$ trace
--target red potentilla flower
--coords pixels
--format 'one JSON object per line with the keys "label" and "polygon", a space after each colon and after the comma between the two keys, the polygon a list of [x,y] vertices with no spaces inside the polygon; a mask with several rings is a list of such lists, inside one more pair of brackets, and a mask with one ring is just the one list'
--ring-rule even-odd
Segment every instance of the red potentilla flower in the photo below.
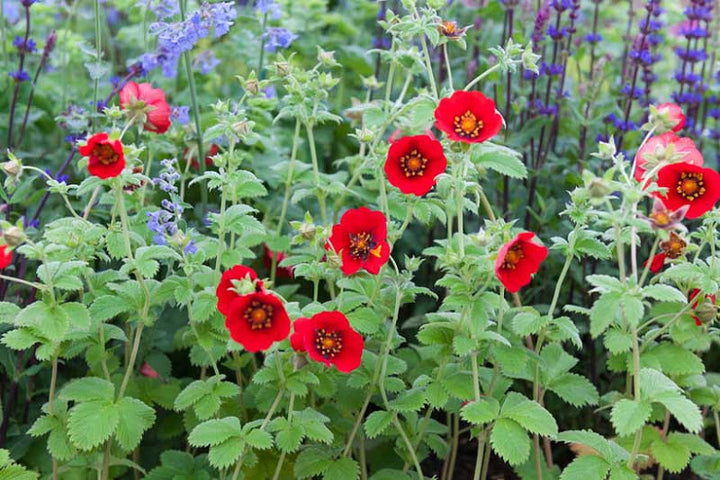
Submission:
{"label": "red potentilla flower", "polygon": [[166,100],[164,91],[160,89],[154,89],[150,83],[138,83],[130,81],[126,84],[119,93],[120,105],[122,109],[126,109],[132,112],[143,122],[145,130],[157,133],[165,133],[169,128],[171,124],[170,117],[170,107]]}
{"label": "red potentilla flower", "polygon": [[349,373],[360,366],[364,345],[363,337],[351,327],[345,315],[336,311],[318,313],[309,319],[305,318],[297,319],[294,323],[294,331],[290,339],[293,349],[299,352],[307,352],[309,357],[328,366],[335,365],[338,370],[345,373]]}
{"label": "red potentilla flower", "polygon": [[[198,169],[200,165],[197,159],[197,153],[198,152],[194,151],[191,157],[189,154],[189,148],[185,148],[183,152],[183,157],[186,161],[190,161],[193,168]],[[211,157],[215,155],[219,152],[219,148],[217,144],[212,144],[206,155],[205,160],[205,166],[209,167],[213,166],[213,161]]]}
{"label": "red potentilla flower", "polygon": [[12,260],[12,255],[13,257],[12,250],[6,245],[0,245],[0,270],[7,268],[11,264]]}
{"label": "red potentilla flower", "polygon": [[663,112],[668,110],[670,119],[676,122],[674,126],[672,127],[672,131],[677,132],[681,130],[684,126],[686,122],[686,118],[680,106],[672,103],[665,103],[657,106],[656,108],[659,113],[663,113]]}
{"label": "red potentilla flower", "polygon": [[378,274],[381,268],[387,261],[390,255],[390,247],[386,240],[387,234],[387,221],[385,215],[381,212],[362,207],[357,209],[351,209],[344,213],[339,224],[333,226],[332,233],[325,246],[328,250],[332,249],[342,257],[342,271],[348,276],[363,268],[372,274]]}
{"label": "red potentilla flower", "polygon": [[[656,274],[661,271],[664,265],[667,255],[664,253],[660,253],[653,256],[651,260],[650,267],[650,273]],[[641,265],[644,267],[646,266],[648,261],[647,260]]]}
{"label": "red potentilla flower", "polygon": [[[216,289],[216,294],[218,301],[217,306],[219,311],[224,315],[228,314],[230,305],[232,301],[239,297],[238,293],[234,289],[233,280],[240,281],[247,279],[253,282],[257,280],[257,273],[252,269],[242,265],[237,265],[223,273],[220,281]],[[258,281],[256,285],[256,290],[262,290],[262,282]]]}
{"label": "red potentilla flower", "polygon": [[[698,289],[693,289],[689,296],[689,301],[696,300],[692,303],[691,307],[699,316],[694,315],[692,316],[697,326],[701,326],[703,324],[703,320],[710,321],[717,315],[716,301],[716,295],[712,294],[705,296],[705,300],[709,300],[709,302],[700,303],[700,299],[696,298],[702,290]],[[706,308],[702,308],[698,312],[698,306],[706,305],[707,304]]]}
{"label": "red potentilla flower", "polygon": [[699,166],[703,166],[704,158],[692,139],[677,136],[674,132],[667,132],[651,138],[638,150],[636,163],[635,178],[638,182],[642,181],[646,171],[645,165],[650,160],[645,157],[649,154],[654,155],[667,149],[670,144],[674,149],[674,155],[683,156],[679,161]]}
{"label": "red potentilla flower", "polygon": [[271,269],[272,265],[273,257],[276,256],[276,273],[278,277],[289,278],[293,278],[293,271],[292,267],[282,267],[278,265],[284,260],[286,256],[283,252],[274,252],[265,244],[263,245],[264,253],[263,262],[266,268]]}
{"label": "red potentilla flower", "polygon": [[525,286],[530,283],[532,275],[537,272],[541,263],[548,256],[548,249],[531,241],[535,235],[533,232],[522,232],[509,242],[501,247],[495,265],[495,272],[497,277],[509,292],[515,293]]}
{"label": "red potentilla flower", "polygon": [[404,137],[394,142],[389,149],[384,169],[390,183],[401,190],[405,194],[413,194],[417,196],[422,196],[429,192],[436,183],[436,177],[445,171],[447,161],[441,143],[425,135]]}
{"label": "red potentilla flower", "polygon": [[677,210],[686,205],[690,205],[685,216],[690,219],[698,218],[713,208],[720,198],[720,174],[709,168],[704,168],[694,165],[681,162],[667,165],[659,170],[657,185],[668,189],[664,196],[656,192],[655,194],[669,210]]}
{"label": "red potentilla flower", "polygon": [[157,371],[156,371],[146,362],[144,362],[141,367],[140,371],[141,375],[151,378],[159,378],[160,376]]}
{"label": "red potentilla flower", "polygon": [[496,135],[502,129],[503,118],[496,110],[494,101],[477,91],[455,91],[451,97],[442,99],[435,111],[436,127],[447,134],[450,140],[468,143],[477,143],[486,141]]}
{"label": "red potentilla flower", "polygon": [[118,176],[126,166],[122,144],[119,139],[110,141],[107,133],[98,133],[88,138],[87,143],[79,148],[79,153],[84,156],[89,157],[88,169],[89,173],[100,178],[104,179]]}
{"label": "red potentilla flower", "polygon": [[240,344],[250,352],[256,352],[268,349],[274,342],[284,340],[290,332],[290,320],[281,300],[277,296],[265,291],[239,296],[231,302],[226,316],[225,325],[232,339]]}

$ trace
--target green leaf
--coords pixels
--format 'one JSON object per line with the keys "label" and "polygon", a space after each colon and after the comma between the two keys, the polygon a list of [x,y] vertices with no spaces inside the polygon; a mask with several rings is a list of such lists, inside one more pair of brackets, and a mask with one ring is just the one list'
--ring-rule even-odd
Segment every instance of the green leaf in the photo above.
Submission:
{"label": "green leaf", "polygon": [[610,326],[614,323],[616,314],[620,304],[620,294],[616,292],[610,292],[602,295],[593,305],[590,312],[590,332],[592,337],[596,338],[606,330]]}
{"label": "green leaf", "polygon": [[353,328],[359,332],[367,335],[374,334],[378,330],[384,319],[382,315],[379,315],[374,309],[363,307],[350,312],[347,316],[347,318]]}
{"label": "green leaf", "polygon": [[223,442],[215,445],[210,448],[208,456],[208,460],[211,465],[219,469],[225,468],[235,463],[243,451],[244,449],[245,443],[241,437],[232,437]]}
{"label": "green leaf", "polygon": [[677,289],[671,286],[662,284],[655,284],[644,287],[641,292],[644,298],[650,298],[664,302],[671,302],[686,303],[687,299],[685,295]]}
{"label": "green leaf", "polygon": [[587,405],[594,405],[598,403],[599,397],[597,390],[588,379],[580,375],[571,373],[567,373],[552,380],[546,387],[556,394],[567,403],[577,407]]}
{"label": "green leaf", "polygon": [[105,400],[94,400],[77,404],[70,410],[68,424],[68,431],[70,439],[74,446],[82,450],[89,450],[105,442],[114,432],[119,422],[119,412],[117,406],[109,401]]}
{"label": "green leaf", "polygon": [[612,354],[616,355],[630,351],[632,346],[632,335],[615,328],[611,328],[605,332],[604,339],[604,345]]}
{"label": "green leaf", "polygon": [[638,401],[626,399],[620,399],[613,407],[611,414],[611,421],[618,435],[623,436],[631,435],[641,428],[648,420],[652,412],[652,407],[647,401]]}
{"label": "green leaf", "polygon": [[500,418],[495,423],[490,436],[490,441],[495,452],[510,464],[515,465],[523,463],[529,456],[531,447],[531,443],[525,430],[519,424],[512,420],[504,418]]}
{"label": "green leaf", "polygon": [[245,440],[249,446],[258,449],[262,450],[272,448],[273,444],[273,439],[271,434],[263,430],[257,429],[253,429],[248,432],[245,436]]}
{"label": "green leaf", "polygon": [[570,444],[579,444],[591,448],[596,451],[604,458],[609,461],[613,458],[612,450],[608,441],[601,435],[593,431],[587,430],[572,430],[559,433],[556,440]]}
{"label": "green leaf", "polygon": [[295,477],[302,479],[322,474],[328,469],[332,462],[332,452],[325,447],[310,447],[300,452],[295,461],[294,468]]}
{"label": "green leaf", "polygon": [[440,383],[435,382],[428,385],[426,389],[426,396],[428,404],[434,408],[439,409],[445,406],[449,398],[448,394],[445,390]]}
{"label": "green leaf", "polygon": [[668,471],[672,473],[679,473],[685,468],[690,461],[690,451],[688,447],[677,441],[677,439],[669,436],[666,442],[659,438],[652,442],[650,449],[653,455],[660,465]]}
{"label": "green leaf", "polygon": [[637,326],[644,316],[644,306],[641,300],[632,294],[624,294],[621,299],[621,306],[624,318],[630,326]]}
{"label": "green leaf", "polygon": [[425,404],[425,393],[420,389],[413,388],[413,389],[402,392],[396,398],[389,402],[389,405],[392,409],[403,412],[420,410]]}
{"label": "green leaf", "polygon": [[477,144],[471,151],[471,160],[479,167],[491,169],[496,171],[501,174],[514,178],[522,179],[527,177],[527,169],[521,160],[521,156],[518,152],[506,147],[489,143]]}
{"label": "green leaf", "polygon": [[279,449],[288,452],[292,452],[298,449],[302,441],[305,436],[305,432],[303,427],[295,423],[290,423],[285,419],[280,423],[281,427],[276,435],[276,444]]}
{"label": "green leaf", "polygon": [[558,426],[553,416],[543,407],[538,403],[528,399],[516,392],[509,392],[503,405],[501,412],[501,417],[512,419],[528,431],[544,436],[554,437],[558,432]]}
{"label": "green leaf", "polygon": [[690,452],[701,455],[711,455],[716,452],[715,448],[703,439],[697,435],[693,434],[676,432],[669,433],[668,440],[672,439],[673,443],[681,444],[687,447]]}
{"label": "green leaf", "polygon": [[17,315],[21,311],[20,307],[13,303],[7,302],[0,302],[0,324],[13,324]]}
{"label": "green leaf", "polygon": [[103,400],[107,402],[113,402],[115,393],[115,385],[108,381],[97,377],[87,377],[74,380],[66,384],[59,393],[59,397],[63,399],[79,402],[94,400]]}
{"label": "green leaf", "polygon": [[392,421],[395,414],[391,412],[382,410],[377,410],[379,411],[372,412],[365,420],[364,428],[368,438],[372,439],[383,433],[383,432],[389,425]]}
{"label": "green leaf", "polygon": [[478,400],[470,402],[464,405],[461,410],[461,417],[468,422],[479,425],[491,422],[496,419],[499,413],[500,405],[496,399],[492,397],[486,397]]}
{"label": "green leaf", "polygon": [[359,464],[354,460],[348,457],[344,457],[332,462],[327,468],[323,474],[323,480],[356,480],[359,478],[360,472]]}
{"label": "green leaf", "polygon": [[53,307],[43,302],[39,301],[33,303],[19,312],[16,318],[16,324],[19,326],[25,326],[32,327],[37,333],[46,338],[58,341],[62,340],[69,329],[70,319],[65,312],[57,306]]}
{"label": "green leaf", "polygon": [[187,409],[203,397],[211,393],[212,390],[210,385],[201,380],[197,380],[190,383],[178,396],[175,401],[174,408],[175,410],[180,411]]}
{"label": "green leaf", "polygon": [[219,444],[233,437],[239,437],[242,433],[242,429],[238,417],[226,417],[222,419],[214,419],[203,422],[193,428],[188,438],[188,443],[193,446],[199,447],[214,446]]}
{"label": "green leaf", "polygon": [[678,421],[682,425],[691,433],[698,433],[702,428],[703,422],[702,415],[698,406],[688,399],[683,396],[680,392],[674,391],[668,391],[654,395],[653,400],[658,402],[664,405]]}
{"label": "green leaf", "polygon": [[625,289],[623,283],[615,277],[607,275],[590,275],[585,278],[595,288],[590,291],[593,292],[599,292],[603,293],[608,292],[621,292]]}
{"label": "green leaf", "polygon": [[546,316],[540,316],[536,311],[524,311],[517,314],[513,319],[513,330],[516,334],[524,337],[525,336],[537,333],[549,324],[549,318]]}
{"label": "green leaf", "polygon": [[638,475],[634,471],[625,465],[616,464],[612,466],[609,475],[608,480],[638,480]]}
{"label": "green leaf", "polygon": [[560,477],[560,480],[605,480],[607,474],[610,469],[610,464],[602,458],[594,455],[584,455],[577,458],[565,468]]}
{"label": "green leaf", "polygon": [[701,374],[705,372],[705,367],[702,360],[698,356],[679,345],[667,342],[664,342],[654,348],[649,352],[653,357],[658,359],[663,372],[667,375],[677,376],[697,374]]}
{"label": "green leaf", "polygon": [[135,449],[139,444],[142,438],[143,433],[151,427],[155,421],[155,410],[136,398],[124,397],[117,403],[117,407],[119,414],[119,420],[115,434],[119,444],[125,451],[130,451]]}
{"label": "green leaf", "polygon": [[44,340],[33,334],[29,328],[17,328],[4,334],[2,338],[2,343],[14,350],[25,350],[30,348],[35,344]]}

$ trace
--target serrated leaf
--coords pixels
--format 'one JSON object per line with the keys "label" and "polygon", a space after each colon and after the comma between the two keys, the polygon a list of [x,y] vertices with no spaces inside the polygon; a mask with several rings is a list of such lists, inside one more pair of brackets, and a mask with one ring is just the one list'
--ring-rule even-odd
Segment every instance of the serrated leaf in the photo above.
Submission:
{"label": "serrated leaf", "polygon": [[271,434],[263,430],[258,429],[254,429],[245,434],[245,440],[248,445],[254,448],[262,450],[272,448],[273,444],[273,439]]}
{"label": "serrated leaf", "polygon": [[651,445],[651,452],[660,465],[668,471],[672,473],[678,473],[686,467],[690,460],[690,451],[688,447],[677,441],[673,437],[668,437],[667,441],[664,441],[660,438],[655,440]]}
{"label": "serrated leaf", "polygon": [[358,463],[354,460],[348,457],[344,457],[332,462],[323,473],[323,480],[358,480],[360,473],[360,468]]}
{"label": "serrated leaf", "polygon": [[373,309],[365,307],[362,307],[350,312],[347,316],[351,326],[360,333],[369,335],[375,333],[383,322],[384,318]]}
{"label": "serrated leaf", "polygon": [[394,416],[394,413],[382,410],[374,411],[365,419],[364,427],[368,438],[373,439],[384,432],[392,421]]}
{"label": "serrated leaf", "polygon": [[288,452],[292,452],[298,449],[302,441],[305,436],[305,432],[303,427],[297,424],[284,421],[281,428],[276,435],[276,444],[279,449]]}
{"label": "serrated leaf", "polygon": [[648,420],[652,412],[652,407],[648,402],[625,399],[620,399],[613,407],[611,413],[611,421],[618,435],[623,436],[631,435],[641,428]]}
{"label": "serrated leaf", "polygon": [[119,420],[115,434],[119,444],[125,451],[130,451],[135,449],[139,444],[142,438],[143,433],[151,427],[155,421],[155,411],[143,402],[139,400],[129,397],[124,397],[118,401],[117,406],[119,414]]}
{"label": "serrated leaf", "polygon": [[677,432],[673,432],[668,435],[668,439],[673,441],[675,443],[681,444],[685,446],[693,453],[701,455],[711,455],[717,452],[715,448],[699,436],[694,434]]}
{"label": "serrated leaf", "polygon": [[70,439],[74,446],[82,450],[89,450],[103,443],[114,433],[119,421],[119,414],[117,406],[109,401],[99,400],[92,400],[75,405],[70,411],[68,422],[68,431]]}
{"label": "serrated leaf", "polygon": [[420,410],[425,405],[425,393],[420,389],[412,389],[400,393],[397,397],[389,402],[389,405],[392,409],[403,412]]}
{"label": "serrated leaf", "polygon": [[436,382],[428,385],[426,389],[426,397],[428,404],[434,408],[439,409],[445,406],[449,398],[448,394],[442,386],[441,384]]}
{"label": "serrated leaf", "polygon": [[103,400],[107,402],[113,402],[115,393],[115,387],[113,383],[98,377],[88,377],[73,380],[65,385],[59,393],[59,397],[63,399],[79,402],[94,400]]}
{"label": "serrated leaf", "polygon": [[480,425],[491,422],[497,418],[500,408],[499,402],[494,397],[486,397],[478,400],[470,402],[464,405],[461,410],[461,417],[465,420],[476,425]]}
{"label": "serrated leaf", "polygon": [[634,471],[625,465],[613,465],[609,473],[608,480],[638,480],[638,475]]}
{"label": "serrated leaf", "polygon": [[495,423],[490,436],[490,441],[494,451],[511,465],[517,465],[523,463],[530,455],[531,444],[527,433],[519,424],[512,420],[504,418],[500,418]]}
{"label": "serrated leaf", "polygon": [[222,419],[212,419],[199,424],[193,428],[188,438],[188,443],[193,446],[199,447],[214,446],[219,444],[233,437],[239,437],[243,431],[238,417],[227,417]]}
{"label": "serrated leaf", "polygon": [[300,452],[295,461],[294,468],[295,477],[301,479],[323,474],[328,468],[332,462],[332,452],[326,448],[310,447]]}
{"label": "serrated leaf", "polygon": [[632,344],[632,337],[630,334],[614,328],[610,328],[605,333],[603,342],[606,348],[614,355],[624,353],[631,350]]}
{"label": "serrated leaf", "polygon": [[471,160],[479,167],[486,168],[494,170],[501,174],[514,178],[522,179],[527,177],[527,170],[521,159],[519,153],[506,147],[489,143],[476,145],[471,152]]}
{"label": "serrated leaf", "polygon": [[577,458],[564,469],[559,480],[605,480],[607,474],[610,469],[610,464],[602,458],[594,455],[585,455]]}
{"label": "serrated leaf", "polygon": [[659,301],[666,302],[673,302],[686,303],[687,299],[685,295],[677,289],[671,286],[662,284],[655,284],[644,287],[641,292],[644,298],[652,298]]}
{"label": "serrated leaf", "polygon": [[208,456],[208,460],[211,465],[219,469],[225,468],[235,463],[243,451],[245,444],[241,437],[231,437],[223,442],[215,445],[210,448]]}
{"label": "serrated leaf", "polygon": [[546,387],[556,394],[567,403],[577,407],[588,405],[594,405],[598,403],[599,397],[597,390],[588,379],[580,375],[570,373],[566,373],[552,380]]}
{"label": "serrated leaf", "polygon": [[184,410],[191,406],[199,400],[212,392],[211,386],[204,381],[200,380],[197,380],[190,383],[178,396],[175,400],[174,409],[179,411]]}
{"label": "serrated leaf", "polygon": [[558,432],[558,426],[553,416],[543,407],[539,403],[528,399],[516,392],[509,392],[504,403],[500,414],[502,418],[508,418],[513,420],[530,432],[538,434],[542,436],[549,436],[554,437]]}
{"label": "serrated leaf", "polygon": [[702,428],[703,422],[701,413],[697,405],[683,396],[680,392],[674,391],[669,391],[656,394],[652,399],[664,405],[678,421],[682,425],[691,433],[698,433]]}
{"label": "serrated leaf", "polygon": [[664,342],[652,349],[649,353],[659,360],[662,370],[666,375],[677,376],[695,374],[701,374],[705,372],[705,367],[702,360],[698,356],[679,345],[667,342]]}
{"label": "serrated leaf", "polygon": [[609,461],[613,458],[612,450],[608,441],[601,435],[593,431],[587,430],[572,430],[558,433],[557,440],[569,444],[577,444],[592,448],[594,450],[602,457]]}
{"label": "serrated leaf", "polygon": [[525,336],[537,333],[549,324],[549,318],[546,316],[540,316],[537,312],[523,311],[514,316],[512,323],[513,331],[518,335]]}
{"label": "serrated leaf", "polygon": [[620,304],[620,294],[616,292],[603,294],[593,305],[590,312],[590,332],[592,337],[596,338],[614,323],[616,314]]}

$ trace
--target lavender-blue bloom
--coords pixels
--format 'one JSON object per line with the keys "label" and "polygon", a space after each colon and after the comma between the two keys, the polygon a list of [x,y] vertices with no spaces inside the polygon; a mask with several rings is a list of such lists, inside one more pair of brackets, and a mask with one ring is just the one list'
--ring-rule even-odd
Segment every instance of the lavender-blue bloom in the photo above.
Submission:
{"label": "lavender-blue bloom", "polygon": [[255,5],[255,10],[264,15],[267,14],[271,19],[276,20],[282,18],[282,7],[273,0],[258,0]]}
{"label": "lavender-blue bloom", "polygon": [[157,178],[152,179],[153,184],[160,187],[160,189],[168,193],[177,193],[178,190],[175,184],[181,178],[179,173],[175,170],[175,159],[167,159],[160,161],[164,169]]}
{"label": "lavender-blue bloom", "polygon": [[171,113],[170,115],[171,121],[176,122],[181,125],[185,125],[189,124],[190,120],[189,115],[189,106],[172,106],[171,109]]}
{"label": "lavender-blue bloom", "polygon": [[187,255],[194,254],[197,252],[197,248],[193,240],[190,240],[185,247],[184,252]]}
{"label": "lavender-blue bloom", "polygon": [[178,0],[144,0],[140,3],[144,5],[160,19],[171,17],[180,13]]}
{"label": "lavender-blue bloom", "polygon": [[12,44],[16,48],[17,48],[20,53],[32,53],[37,51],[36,44],[34,40],[29,38],[26,43],[23,37],[16,36]]}
{"label": "lavender-blue bloom", "polygon": [[29,81],[30,79],[28,72],[24,71],[12,71],[7,74],[17,82]]}
{"label": "lavender-blue bloom", "polygon": [[3,15],[5,19],[10,25],[14,25],[19,21],[20,17],[20,11],[17,0],[2,0],[3,6]]}
{"label": "lavender-blue bloom", "polygon": [[279,27],[270,27],[263,33],[263,37],[265,40],[265,50],[269,52],[274,52],[279,48],[288,48],[294,40],[299,37],[286,29]]}
{"label": "lavender-blue bloom", "polygon": [[212,50],[205,50],[196,56],[193,63],[195,67],[199,68],[200,72],[204,75],[208,74],[221,62],[217,58]]}

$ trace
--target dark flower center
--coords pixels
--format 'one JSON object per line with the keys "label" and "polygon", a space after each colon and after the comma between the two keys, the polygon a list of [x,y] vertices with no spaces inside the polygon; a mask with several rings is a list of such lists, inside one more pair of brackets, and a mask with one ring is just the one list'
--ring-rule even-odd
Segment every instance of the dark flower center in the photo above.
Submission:
{"label": "dark flower center", "polygon": [[246,310],[244,316],[245,320],[249,323],[251,329],[254,330],[270,328],[272,324],[273,306],[261,302],[257,300],[253,300]]}
{"label": "dark flower center", "polygon": [[111,145],[104,143],[95,145],[91,154],[96,157],[104,165],[110,165],[115,163],[119,160],[119,156],[112,147]]}
{"label": "dark flower center", "polygon": [[693,173],[683,172],[677,182],[676,191],[680,195],[687,200],[692,201],[704,195],[706,191],[705,186],[704,188],[703,174],[699,173]]}
{"label": "dark flower center", "polygon": [[483,122],[476,117],[469,109],[463,115],[454,117],[454,131],[460,136],[468,138],[474,138],[478,136],[480,131],[483,127]]}
{"label": "dark flower center", "polygon": [[514,270],[519,261],[524,258],[524,254],[521,245],[518,244],[510,248],[506,255],[501,268],[504,269]]}
{"label": "dark flower center", "polygon": [[349,247],[351,256],[355,259],[360,260],[366,260],[370,254],[377,257],[381,256],[380,252],[383,245],[378,245],[374,240],[371,234],[367,232],[362,232],[357,234],[349,233],[350,243]]}
{"label": "dark flower center", "polygon": [[336,331],[329,332],[321,328],[316,330],[315,335],[315,347],[318,353],[326,358],[333,358],[340,353],[343,347],[342,342],[342,336],[340,332]]}
{"label": "dark flower center", "polygon": [[422,176],[426,168],[427,161],[429,160],[420,154],[416,148],[409,153],[400,158],[400,165],[406,177]]}

